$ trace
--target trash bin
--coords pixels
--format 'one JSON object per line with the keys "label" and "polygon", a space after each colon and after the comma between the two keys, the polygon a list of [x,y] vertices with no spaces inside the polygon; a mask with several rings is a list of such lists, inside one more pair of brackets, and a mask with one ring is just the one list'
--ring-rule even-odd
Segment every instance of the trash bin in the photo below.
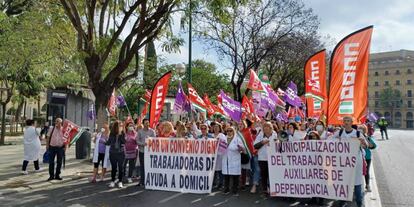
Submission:
{"label": "trash bin", "polygon": [[90,158],[91,146],[91,134],[88,129],[82,133],[80,137],[76,142],[76,159],[88,159]]}

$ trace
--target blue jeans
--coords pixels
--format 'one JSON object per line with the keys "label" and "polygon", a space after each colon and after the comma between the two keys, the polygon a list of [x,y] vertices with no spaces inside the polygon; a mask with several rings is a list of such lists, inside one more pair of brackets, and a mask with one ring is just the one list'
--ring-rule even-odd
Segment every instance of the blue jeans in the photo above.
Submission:
{"label": "blue jeans", "polygon": [[[354,199],[357,205],[357,207],[361,207],[365,206],[364,203],[364,195],[362,187],[362,185],[355,185],[354,188]],[[348,202],[344,201],[340,201],[339,204],[339,206],[342,206]]]}
{"label": "blue jeans", "polygon": [[362,187],[362,185],[355,185],[354,190],[354,195],[356,203],[358,207],[363,207],[364,205],[364,193]]}
{"label": "blue jeans", "polygon": [[250,180],[252,180],[253,185],[259,185],[260,175],[260,169],[258,163],[258,157],[253,155],[250,161],[251,165],[251,174]]}

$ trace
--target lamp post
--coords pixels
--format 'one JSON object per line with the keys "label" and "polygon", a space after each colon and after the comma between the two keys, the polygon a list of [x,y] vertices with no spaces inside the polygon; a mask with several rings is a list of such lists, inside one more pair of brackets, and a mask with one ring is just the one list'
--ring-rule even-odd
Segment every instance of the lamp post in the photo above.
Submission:
{"label": "lamp post", "polygon": [[185,74],[185,72],[186,68],[184,64],[180,63],[179,63],[175,65],[176,72],[180,75],[180,82],[181,80],[181,75],[184,74]]}
{"label": "lamp post", "polygon": [[189,48],[188,65],[187,73],[188,77],[188,82],[191,83],[192,83],[192,15],[191,0],[189,0],[189,34]]}

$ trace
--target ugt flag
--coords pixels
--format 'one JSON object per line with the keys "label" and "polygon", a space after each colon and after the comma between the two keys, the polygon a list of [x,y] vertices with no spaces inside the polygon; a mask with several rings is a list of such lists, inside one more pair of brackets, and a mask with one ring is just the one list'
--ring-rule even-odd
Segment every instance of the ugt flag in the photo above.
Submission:
{"label": "ugt flag", "polygon": [[184,113],[185,111],[186,106],[187,102],[187,97],[184,92],[180,81],[179,83],[178,90],[175,99],[175,101],[173,109],[175,113],[180,114]]}
{"label": "ugt flag", "polygon": [[367,104],[368,72],[368,66],[371,38],[373,30],[373,26],[369,26],[353,33],[344,38],[337,44],[333,52],[331,60],[331,75],[329,97],[328,113],[327,114],[328,124],[333,125],[341,124],[343,117],[348,116],[353,117],[353,124],[361,124],[366,112]]}
{"label": "ugt flag", "polygon": [[237,122],[240,122],[242,115],[242,108],[241,103],[234,100],[229,97],[222,91],[220,91],[221,96],[222,100],[222,105],[224,110],[229,117],[233,120]]}
{"label": "ugt flag", "polygon": [[285,92],[285,94],[284,98],[286,102],[293,106],[299,107],[300,105],[301,107],[301,99],[298,97],[297,92],[297,88],[296,84],[291,81],[288,86]]}
{"label": "ugt flag", "polygon": [[155,128],[156,125],[159,121],[162,111],[167,93],[168,93],[169,81],[171,77],[171,71],[170,71],[166,73],[157,81],[152,91],[150,102],[150,114],[149,119],[151,128]]}
{"label": "ugt flag", "polygon": [[116,116],[117,102],[117,98],[115,94],[115,89],[114,89],[108,102],[107,109],[108,107],[108,111],[110,115],[111,116]]}

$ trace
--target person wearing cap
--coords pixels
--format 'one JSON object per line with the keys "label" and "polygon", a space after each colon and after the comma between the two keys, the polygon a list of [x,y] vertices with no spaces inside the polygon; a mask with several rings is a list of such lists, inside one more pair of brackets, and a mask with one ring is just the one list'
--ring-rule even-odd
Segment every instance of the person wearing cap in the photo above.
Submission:
{"label": "person wearing cap", "polygon": [[384,140],[384,133],[385,135],[387,140],[389,139],[387,131],[388,123],[386,119],[384,118],[386,117],[381,117],[379,121],[378,120],[378,125],[380,129],[382,140]]}
{"label": "person wearing cap", "polygon": [[[356,158],[356,166],[355,168],[356,172],[355,176],[354,195],[355,201],[358,207],[364,206],[364,194],[362,189],[363,181],[363,161],[365,154],[364,147],[366,149],[367,143],[361,132],[353,128],[353,118],[349,116],[345,116],[343,119],[343,129],[336,131],[333,137],[339,140],[339,141],[347,139],[357,139],[360,143],[360,149]],[[340,204],[343,205],[347,205],[345,201],[341,201]]]}

